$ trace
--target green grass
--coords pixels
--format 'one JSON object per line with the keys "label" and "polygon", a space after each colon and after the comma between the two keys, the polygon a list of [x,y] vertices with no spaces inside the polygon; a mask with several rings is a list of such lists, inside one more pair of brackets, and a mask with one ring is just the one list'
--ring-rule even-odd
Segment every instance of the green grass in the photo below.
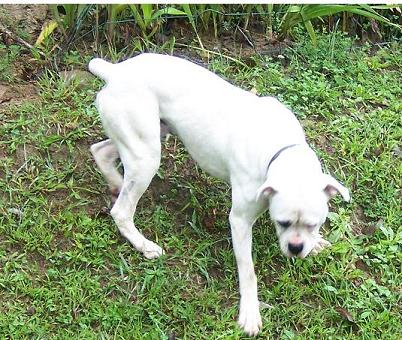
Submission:
{"label": "green grass", "polygon": [[[136,221],[147,236],[165,248],[167,255],[155,261],[146,260],[121,238],[110,216],[102,209],[109,204],[105,183],[95,168],[88,150],[90,144],[101,139],[103,134],[93,102],[99,81],[86,88],[67,86],[49,74],[36,83],[39,93],[36,99],[0,107],[0,268],[0,337],[19,338],[160,338],[215,339],[244,337],[236,325],[238,302],[237,277],[226,215],[230,205],[230,190],[226,185],[208,176],[195,166],[179,143],[173,137],[166,143],[161,168],[139,206]],[[318,36],[318,48],[314,50],[308,40],[284,52],[282,59],[256,58],[254,67],[247,69],[222,59],[214,59],[210,68],[246,89],[256,88],[260,94],[276,95],[293,109],[301,120],[310,141],[323,161],[324,167],[352,189],[352,203],[346,204],[337,199],[331,203],[331,212],[324,233],[334,245],[317,256],[301,260],[288,260],[281,255],[268,215],[261,218],[254,231],[254,251],[260,299],[272,306],[262,311],[264,325],[261,338],[381,338],[388,339],[402,333],[401,317],[402,293],[402,235],[400,202],[402,85],[400,75],[402,56],[400,46],[390,46],[374,52],[367,47],[354,48],[350,40],[340,35]]]}

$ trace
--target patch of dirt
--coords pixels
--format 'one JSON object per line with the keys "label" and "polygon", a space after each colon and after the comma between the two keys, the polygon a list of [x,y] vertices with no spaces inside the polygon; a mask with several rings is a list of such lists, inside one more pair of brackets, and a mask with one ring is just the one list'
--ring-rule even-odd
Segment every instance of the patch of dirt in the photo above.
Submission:
{"label": "patch of dirt", "polygon": [[[274,39],[269,40],[266,35],[266,34],[256,31],[255,28],[250,30],[244,30],[237,27],[234,32],[227,32],[221,35],[218,40],[215,40],[212,46],[214,50],[219,49],[226,51],[230,54],[242,59],[246,64],[253,65],[253,58],[257,55],[267,55],[272,57],[276,57],[283,54],[285,49],[289,45],[289,41],[280,42]],[[211,44],[208,40],[207,45]]]}
{"label": "patch of dirt", "polygon": [[0,83],[0,113],[7,113],[6,110],[7,106],[11,104],[18,104],[27,101],[35,101],[38,97],[38,92],[37,88],[34,84],[30,83],[23,83],[16,85],[12,85],[5,83]]}
{"label": "patch of dirt", "polygon": [[343,319],[348,321],[354,324],[356,323],[355,319],[354,318],[350,312],[346,309],[339,306],[336,306],[335,309]]}
{"label": "patch of dirt", "polygon": [[335,154],[335,150],[332,146],[332,144],[330,140],[324,135],[320,135],[314,140],[314,144],[318,146],[319,149],[324,150],[327,154],[331,155]]}
{"label": "patch of dirt", "polygon": [[360,236],[364,235],[369,236],[375,233],[376,232],[379,221],[376,224],[375,222],[370,220],[365,214],[363,209],[361,206],[357,206],[355,210],[353,212],[351,216],[351,225],[353,233],[356,236]]}
{"label": "patch of dirt", "polygon": [[2,23],[8,26],[14,30],[22,30],[29,35],[29,42],[34,43],[36,39],[42,28],[42,26],[45,21],[47,17],[48,11],[48,5],[28,4],[4,4],[0,6],[0,18]]}
{"label": "patch of dirt", "polygon": [[30,156],[33,156],[40,157],[41,153],[40,152],[34,145],[28,144],[24,144],[17,147],[15,153],[14,152],[13,157],[15,160],[15,167],[18,168],[22,167],[27,161]]}
{"label": "patch of dirt", "polygon": [[45,274],[45,273],[47,270],[47,264],[46,260],[42,255],[37,252],[28,252],[27,255],[27,259],[28,259],[30,263],[35,263],[37,266],[39,270],[40,274]]}
{"label": "patch of dirt", "polygon": [[5,159],[7,157],[7,153],[4,145],[0,144],[0,159]]}
{"label": "patch of dirt", "polygon": [[79,193],[81,200],[91,202],[85,206],[75,207],[75,203],[77,199],[72,196],[70,189],[66,188],[56,189],[58,190],[50,191],[44,193],[55,211],[63,210],[67,204],[73,204],[73,210],[84,208],[90,216],[95,216],[104,213],[106,203],[110,196],[105,183],[103,194],[99,195],[96,191],[96,189],[100,188],[100,183],[96,181],[94,176],[90,176],[88,169],[89,164],[93,164],[93,169],[95,170],[96,165],[92,158],[89,149],[91,144],[88,138],[78,140],[74,146],[74,150],[71,156],[67,146],[63,144],[57,148],[54,153],[51,153],[52,163],[55,168],[63,169],[63,164],[66,160],[71,158],[72,162],[75,166],[73,176],[77,178],[85,178],[85,185],[90,190],[80,190]]}
{"label": "patch of dirt", "polygon": [[225,276],[224,268],[220,267],[222,266],[215,265],[209,268],[208,269],[208,273],[211,278],[217,279],[224,278]]}
{"label": "patch of dirt", "polygon": [[9,92],[9,87],[4,85],[0,83],[0,104],[7,102],[11,100],[11,97],[9,93],[6,92]]}
{"label": "patch of dirt", "polygon": [[[369,277],[373,279],[378,285],[382,285],[384,284],[382,281],[381,274],[376,272],[374,268],[372,268],[363,261],[364,260],[358,259],[354,264],[355,268],[356,268],[364,272],[366,277]],[[358,287],[359,286],[364,282],[364,277],[357,279],[354,280],[354,284]]]}
{"label": "patch of dirt", "polygon": [[73,245],[71,238],[66,237],[61,231],[57,231],[53,232],[55,233],[53,238],[51,242],[54,247],[64,252],[65,252],[71,249]]}
{"label": "patch of dirt", "polygon": [[361,260],[357,260],[354,264],[357,269],[359,269],[368,274],[370,274],[370,267]]}
{"label": "patch of dirt", "polygon": [[[201,30],[198,32],[203,45],[207,51],[218,52],[221,54],[233,57],[236,59],[240,59],[247,64],[253,65],[255,56],[259,56],[268,55],[275,58],[283,53],[286,47],[292,43],[288,40],[280,41],[274,38],[268,38],[266,33],[263,30],[263,26],[257,23],[251,23],[247,29],[237,25],[226,30],[222,30],[217,38],[212,30],[206,31]],[[194,30],[188,22],[181,20],[171,20],[168,24],[164,33],[156,36],[157,44],[161,44],[166,43],[171,36],[175,36],[176,42],[190,46],[195,39]],[[206,60],[212,55],[207,52],[201,52],[201,56],[197,51],[186,46],[186,50],[181,51],[184,55],[193,59],[198,60],[204,56]],[[178,53],[181,50],[177,49]]]}

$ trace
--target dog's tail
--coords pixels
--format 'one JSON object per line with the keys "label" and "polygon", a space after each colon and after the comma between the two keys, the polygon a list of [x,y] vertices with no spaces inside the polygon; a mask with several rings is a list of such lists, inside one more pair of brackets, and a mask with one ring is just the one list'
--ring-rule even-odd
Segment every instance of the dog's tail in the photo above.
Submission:
{"label": "dog's tail", "polygon": [[113,72],[112,70],[114,65],[111,63],[104,60],[100,58],[94,58],[89,62],[88,67],[90,72],[95,75],[106,81],[108,81]]}

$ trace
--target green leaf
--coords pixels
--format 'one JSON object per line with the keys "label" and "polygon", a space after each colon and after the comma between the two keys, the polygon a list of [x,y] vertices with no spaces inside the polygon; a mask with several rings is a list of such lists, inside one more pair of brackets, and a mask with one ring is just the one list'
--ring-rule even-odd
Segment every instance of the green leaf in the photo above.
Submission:
{"label": "green leaf", "polygon": [[306,28],[310,36],[312,43],[316,48],[317,45],[317,39],[316,34],[314,30],[314,29],[310,20],[308,20],[304,22]]}
{"label": "green leaf", "polygon": [[183,4],[182,7],[184,11],[185,12],[188,19],[193,27],[193,28],[196,32],[196,27],[193,15],[191,11],[190,6],[189,4]]}
{"label": "green leaf", "polygon": [[145,32],[146,28],[145,22],[144,21],[137,7],[139,5],[129,5],[130,8],[132,12],[137,25],[139,26],[141,30]]}
{"label": "green leaf", "polygon": [[43,28],[38,37],[35,43],[36,48],[37,47],[42,44],[45,39],[49,37],[54,30],[58,25],[57,21],[53,20],[52,20]]}
{"label": "green leaf", "polygon": [[142,11],[143,17],[144,22],[146,27],[148,27],[152,19],[152,14],[153,10],[152,6],[154,6],[151,4],[141,4],[140,6]]}
{"label": "green leaf", "polygon": [[160,9],[153,13],[152,18],[153,20],[158,18],[164,15],[181,16],[186,16],[186,14],[185,12],[180,10],[173,7],[168,7]]}
{"label": "green leaf", "polygon": [[334,287],[330,285],[327,285],[323,287],[324,289],[330,292],[333,292],[337,294],[338,292],[337,288]]}

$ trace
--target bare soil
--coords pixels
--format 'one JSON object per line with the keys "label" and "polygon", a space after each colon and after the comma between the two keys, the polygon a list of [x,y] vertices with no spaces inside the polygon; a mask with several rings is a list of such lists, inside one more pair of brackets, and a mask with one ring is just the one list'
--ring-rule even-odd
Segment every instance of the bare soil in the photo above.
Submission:
{"label": "bare soil", "polygon": [[13,31],[21,31],[25,32],[29,36],[25,37],[30,43],[34,43],[37,36],[39,32],[40,32],[48,14],[48,5],[28,4],[2,4],[0,7],[0,18],[2,23],[13,29]]}

